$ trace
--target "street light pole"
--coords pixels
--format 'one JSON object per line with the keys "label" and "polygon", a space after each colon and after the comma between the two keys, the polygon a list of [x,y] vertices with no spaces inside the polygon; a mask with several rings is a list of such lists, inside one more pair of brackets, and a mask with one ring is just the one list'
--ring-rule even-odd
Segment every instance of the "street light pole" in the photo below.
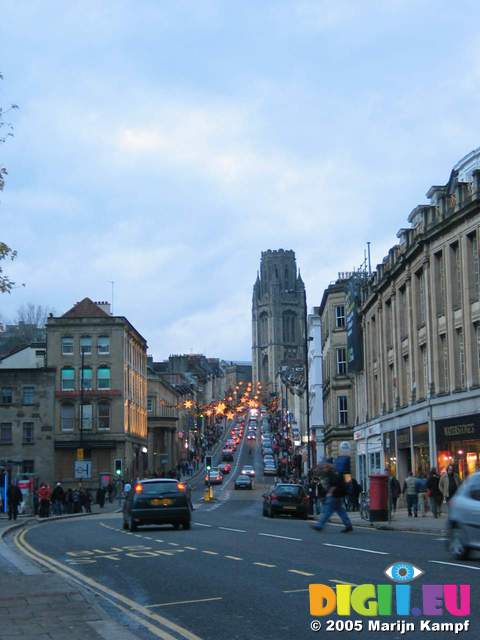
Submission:
{"label": "street light pole", "polygon": [[306,405],[306,415],[307,437],[307,471],[310,471],[312,466],[312,458],[310,432],[310,410],[309,387],[309,372],[308,349],[309,340],[308,331],[308,311],[307,304],[306,291],[304,288],[304,335],[305,363],[305,383]]}

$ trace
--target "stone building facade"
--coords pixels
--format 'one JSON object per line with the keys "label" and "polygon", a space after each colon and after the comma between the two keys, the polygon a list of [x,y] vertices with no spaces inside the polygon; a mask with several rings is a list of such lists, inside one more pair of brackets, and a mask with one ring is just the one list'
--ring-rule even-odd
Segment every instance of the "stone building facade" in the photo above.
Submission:
{"label": "stone building facade", "polygon": [[[9,368],[9,357],[5,358],[0,373],[0,467],[9,470],[13,477],[20,478],[26,474],[28,478],[32,476],[40,482],[44,481],[51,484],[55,480],[54,467],[54,393],[55,369],[37,366],[35,358],[30,358],[30,366],[28,366],[28,357],[20,358],[21,354],[18,351]],[[22,367],[17,366],[21,361]]]}
{"label": "stone building facade", "polygon": [[281,249],[262,252],[260,268],[253,290],[252,309],[252,371],[254,384],[261,382],[265,393],[277,393],[277,377],[281,366],[304,365],[304,347],[305,287],[297,268],[294,251]]}
{"label": "stone building facade", "polygon": [[427,194],[430,203],[415,207],[408,219],[410,226],[398,232],[399,243],[393,247],[369,280],[361,309],[363,329],[364,370],[356,376],[357,398],[357,425],[355,431],[357,457],[364,479],[370,472],[389,468],[402,481],[410,469],[419,474],[435,466],[442,472],[450,462],[455,464],[462,478],[480,468],[480,148],[461,160],[454,168],[446,185],[431,187]]}
{"label": "stone building facade", "polygon": [[[85,471],[79,473],[77,464],[78,450],[83,449],[86,473],[84,484],[97,487],[101,478],[113,477],[116,469],[121,469],[121,477],[129,479],[142,475],[147,467],[147,423],[147,372],[146,341],[134,327],[123,316],[111,316],[108,303],[95,303],[87,297],[60,317],[49,317],[47,324],[47,365],[56,369],[54,418],[55,434],[55,473],[58,478],[68,484],[76,483]],[[83,355],[83,376],[82,371],[82,351]]]}
{"label": "stone building facade", "polygon": [[354,408],[354,388],[352,378],[349,374],[347,362],[346,301],[347,287],[351,273],[341,273],[336,281],[330,285],[324,292],[318,312],[320,316],[322,347],[323,413],[324,424],[323,447],[327,457],[350,454],[353,460],[353,428],[355,415]]}

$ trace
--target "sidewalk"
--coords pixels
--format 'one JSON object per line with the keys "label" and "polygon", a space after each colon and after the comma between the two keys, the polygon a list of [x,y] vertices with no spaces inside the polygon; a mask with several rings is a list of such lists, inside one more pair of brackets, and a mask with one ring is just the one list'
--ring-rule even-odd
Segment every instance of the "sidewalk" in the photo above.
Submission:
{"label": "sidewalk", "polygon": [[[111,619],[104,610],[95,603],[93,595],[60,576],[45,570],[8,546],[1,537],[9,530],[36,520],[34,517],[19,517],[15,523],[2,518],[0,522],[0,640],[79,640],[135,640],[136,636],[123,625]],[[48,522],[48,518],[41,521]]]}
{"label": "sidewalk", "polygon": [[[447,529],[447,515],[445,511],[437,520],[429,513],[424,517],[419,515],[417,518],[408,516],[407,509],[399,508],[393,515],[392,521],[380,522],[371,523],[361,518],[359,512],[347,512],[350,518],[354,527],[360,527],[375,528],[381,530],[406,531],[429,533],[437,533],[441,535],[445,534]],[[341,523],[340,519],[336,515],[332,518],[332,522]]]}
{"label": "sidewalk", "polygon": [[[92,504],[92,515],[94,514],[111,513],[117,511],[123,502],[123,499],[119,506],[118,498],[115,498],[112,503],[106,502],[103,509],[96,504]],[[0,532],[6,526],[14,524],[14,521],[8,520],[8,515],[5,513],[0,513]],[[23,514],[18,516],[16,523],[23,523],[31,519],[37,517],[31,514]],[[77,514],[65,514],[59,517],[70,516],[74,516],[89,515],[84,512]],[[43,521],[54,517],[51,509],[51,511],[50,518],[43,518],[39,520]]]}

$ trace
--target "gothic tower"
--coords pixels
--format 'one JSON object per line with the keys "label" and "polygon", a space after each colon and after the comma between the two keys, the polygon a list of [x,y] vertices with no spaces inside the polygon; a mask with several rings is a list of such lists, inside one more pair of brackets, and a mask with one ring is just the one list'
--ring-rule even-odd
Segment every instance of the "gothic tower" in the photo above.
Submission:
{"label": "gothic tower", "polygon": [[295,366],[304,362],[304,336],[305,288],[301,277],[297,270],[295,255],[294,251],[280,249],[262,252],[259,272],[253,289],[252,314],[252,358],[254,382],[261,381],[265,391],[276,392],[277,373],[282,365]]}

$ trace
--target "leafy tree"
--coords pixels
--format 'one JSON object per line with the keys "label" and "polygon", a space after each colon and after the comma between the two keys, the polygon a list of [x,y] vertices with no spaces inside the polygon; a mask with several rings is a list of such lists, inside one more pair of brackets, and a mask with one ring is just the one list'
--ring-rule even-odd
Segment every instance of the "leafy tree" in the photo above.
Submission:
{"label": "leafy tree", "polygon": [[[13,137],[13,124],[5,119],[6,115],[13,110],[18,109],[18,105],[12,104],[5,108],[0,105],[0,143],[5,143],[9,137]],[[15,284],[4,272],[3,268],[0,264],[0,293],[10,292]],[[4,260],[14,260],[18,253],[0,240],[0,263]],[[7,170],[0,161],[0,193],[4,189]],[[3,80],[3,76],[0,72],[0,80]]]}

